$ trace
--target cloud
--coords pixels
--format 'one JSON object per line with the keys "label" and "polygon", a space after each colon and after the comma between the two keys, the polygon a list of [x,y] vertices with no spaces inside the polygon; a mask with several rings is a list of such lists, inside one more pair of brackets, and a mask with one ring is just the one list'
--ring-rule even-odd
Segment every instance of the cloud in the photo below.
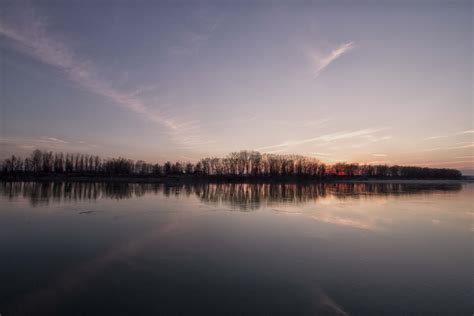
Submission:
{"label": "cloud", "polygon": [[315,78],[318,77],[321,72],[333,62],[339,58],[344,54],[354,48],[354,42],[350,42],[341,45],[331,51],[328,55],[322,56],[315,55],[314,53],[310,55],[311,60],[314,65],[314,70]]}
{"label": "cloud", "polygon": [[315,152],[316,153],[312,153],[312,155],[317,156],[330,156],[334,154],[330,153],[316,152]]}
{"label": "cloud", "polygon": [[473,134],[474,132],[474,130],[464,130],[466,131],[462,131],[446,135],[433,136],[422,139],[425,140],[431,140],[445,138],[457,136],[467,135],[469,134]]}
{"label": "cloud", "polygon": [[132,112],[147,120],[157,123],[167,129],[169,135],[175,142],[186,146],[202,144],[198,121],[182,122],[159,111],[153,111],[136,96],[147,90],[148,86],[131,94],[114,88],[105,80],[99,76],[99,71],[92,62],[79,56],[71,50],[65,42],[47,31],[46,18],[37,15],[34,10],[23,10],[13,21],[0,20],[0,35],[12,41],[14,48],[35,59],[63,71],[69,79],[88,91],[110,100],[115,104]]}
{"label": "cloud", "polygon": [[370,164],[368,165],[373,164],[371,165],[380,164],[387,164],[391,162],[388,160],[375,160],[373,161],[368,161],[364,163],[366,164]]}
{"label": "cloud", "polygon": [[67,141],[53,137],[50,137],[44,136],[39,139],[35,140],[39,143],[43,143],[58,144],[66,144],[69,142]]}
{"label": "cloud", "polygon": [[387,157],[387,154],[375,153],[373,154],[372,155],[372,156],[377,157]]}
{"label": "cloud", "polygon": [[127,94],[131,97],[134,97],[147,93],[156,89],[160,85],[158,84],[152,84],[150,85],[142,86]]}
{"label": "cloud", "polygon": [[465,160],[463,161],[437,161],[417,163],[410,163],[410,165],[417,166],[423,166],[434,167],[439,166],[450,165],[447,167],[454,167],[460,165],[460,167],[466,166],[470,166],[474,163],[473,162],[472,160]]}
{"label": "cloud", "polygon": [[330,120],[331,122],[331,118],[322,118],[324,119],[314,120],[303,121],[299,120],[277,120],[269,121],[270,124],[283,125],[294,126],[312,128],[320,128],[325,126]]}
{"label": "cloud", "polygon": [[422,150],[424,152],[436,151],[449,150],[461,149],[474,148],[474,143],[470,143],[463,145],[455,146],[439,147]]}
{"label": "cloud", "polygon": [[44,136],[38,138],[30,137],[0,137],[0,156],[6,156],[11,154],[11,152],[17,152],[23,154],[28,154],[35,149],[58,151],[80,152],[89,151],[101,146],[83,141],[66,140],[54,137]]}
{"label": "cloud", "polygon": [[[323,135],[311,138],[297,140],[287,141],[279,144],[261,147],[256,149],[257,150],[275,149],[276,148],[297,146],[299,145],[316,142],[318,141],[326,143],[336,141],[347,139],[358,138],[365,138],[372,139],[374,138],[372,134],[383,130],[385,129],[369,128],[368,129],[364,129],[352,131],[344,131],[333,133]],[[383,137],[386,139],[387,136]],[[379,139],[378,137],[374,139]]]}

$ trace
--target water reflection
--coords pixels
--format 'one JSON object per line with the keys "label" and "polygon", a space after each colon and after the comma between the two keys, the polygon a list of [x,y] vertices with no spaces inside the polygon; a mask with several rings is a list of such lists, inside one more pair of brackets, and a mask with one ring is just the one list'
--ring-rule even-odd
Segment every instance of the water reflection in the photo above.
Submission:
{"label": "water reflection", "polygon": [[32,206],[42,205],[52,203],[75,202],[106,198],[118,200],[136,198],[149,194],[162,195],[167,197],[184,195],[198,197],[202,202],[214,204],[225,204],[243,210],[255,210],[264,205],[268,206],[274,204],[296,204],[305,203],[331,197],[342,199],[350,198],[355,199],[385,196],[395,196],[419,194],[426,194],[461,191],[462,183],[334,183],[294,184],[255,184],[239,183],[227,184],[205,183],[176,185],[131,183],[97,183],[75,182],[0,182],[0,195],[12,200],[21,197],[28,200]]}
{"label": "water reflection", "polygon": [[[0,313],[7,315],[121,315],[125,313],[152,315],[169,314],[225,315],[230,313],[246,315],[467,315],[472,309],[472,198],[474,185],[454,182],[433,183],[229,184],[162,185],[152,184],[0,182],[0,246],[2,258],[0,266]],[[246,212],[226,212],[240,209]]]}

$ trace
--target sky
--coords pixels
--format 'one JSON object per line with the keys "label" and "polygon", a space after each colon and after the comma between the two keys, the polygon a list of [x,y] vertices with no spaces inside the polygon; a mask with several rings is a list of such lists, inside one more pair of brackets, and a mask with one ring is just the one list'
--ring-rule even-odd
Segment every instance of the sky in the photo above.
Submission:
{"label": "sky", "polygon": [[456,168],[468,173],[474,171],[473,154],[473,6],[471,1],[207,1],[4,1],[0,2],[0,158],[15,154],[25,156],[35,148],[56,151],[96,154],[106,157],[120,156],[152,162],[171,160],[194,161],[205,156],[223,156],[232,151],[257,150],[263,153],[300,154],[315,157],[326,163],[341,161],[365,163],[401,164]]}

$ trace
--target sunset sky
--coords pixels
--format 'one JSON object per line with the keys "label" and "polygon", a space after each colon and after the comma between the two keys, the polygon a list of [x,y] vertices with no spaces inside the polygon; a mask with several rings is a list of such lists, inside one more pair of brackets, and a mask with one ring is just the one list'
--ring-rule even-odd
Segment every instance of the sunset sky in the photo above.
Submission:
{"label": "sunset sky", "polygon": [[1,85],[0,156],[5,157],[14,153],[24,156],[36,148],[58,151],[98,154],[104,157],[121,156],[155,162],[170,160],[195,160],[204,156],[222,156],[232,151],[247,149],[270,153],[293,153],[316,157],[325,162],[345,161],[367,163],[407,164],[458,168],[469,174],[473,168],[473,117],[472,102],[473,80],[473,6],[471,1],[363,1],[356,5],[349,1],[289,2],[180,1],[176,2],[142,1],[2,1],[0,5],[0,81]]}

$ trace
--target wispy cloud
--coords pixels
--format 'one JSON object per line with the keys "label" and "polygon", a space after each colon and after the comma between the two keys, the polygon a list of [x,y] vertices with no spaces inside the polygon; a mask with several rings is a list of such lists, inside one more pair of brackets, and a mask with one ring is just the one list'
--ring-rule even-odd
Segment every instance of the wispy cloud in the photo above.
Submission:
{"label": "wispy cloud", "polygon": [[149,120],[164,126],[173,140],[184,146],[198,145],[202,143],[198,121],[182,122],[160,111],[154,111],[136,96],[148,87],[129,93],[113,88],[110,83],[99,76],[99,70],[91,61],[79,56],[71,50],[65,41],[48,32],[46,20],[43,16],[39,16],[34,10],[30,9],[24,11],[12,21],[0,20],[0,35],[10,40],[15,48],[37,60],[63,71],[69,79],[88,91],[108,99],[115,104],[140,116],[145,120]]}
{"label": "wispy cloud", "polygon": [[76,152],[80,151],[85,152],[95,149],[102,146],[83,141],[66,140],[54,137],[47,136],[43,136],[38,138],[30,137],[0,137],[0,155],[8,155],[13,152],[17,152],[23,154],[29,154],[34,149],[48,150],[57,151]]}
{"label": "wispy cloud", "polygon": [[333,155],[332,153],[315,152],[313,153],[312,154],[312,155],[317,156],[322,156],[327,157]]}
{"label": "wispy cloud", "polygon": [[295,140],[288,141],[278,144],[256,148],[258,150],[263,150],[279,148],[284,147],[289,147],[296,146],[304,144],[316,142],[318,141],[326,143],[340,140],[356,138],[366,138],[373,139],[373,134],[385,130],[378,128],[367,128],[369,129],[364,129],[352,131],[344,131],[322,135],[317,137]]}
{"label": "wispy cloud", "polygon": [[438,147],[421,150],[424,152],[436,151],[449,150],[461,149],[474,148],[474,143],[470,143],[462,145],[454,146]]}
{"label": "wispy cloud", "polygon": [[140,95],[145,94],[154,90],[160,85],[158,84],[151,84],[149,85],[141,86],[129,93],[127,94],[131,97],[136,97]]}
{"label": "wispy cloud", "polygon": [[431,140],[445,138],[457,136],[467,135],[469,134],[473,134],[474,132],[474,130],[470,129],[472,130],[467,130],[458,132],[445,135],[442,135],[427,137],[422,140]]}
{"label": "wispy cloud", "polygon": [[318,128],[323,127],[327,125],[327,123],[331,121],[331,118],[322,118],[324,119],[312,120],[303,121],[299,120],[270,120],[269,123],[272,124],[281,125],[294,126],[298,126],[310,128]]}
{"label": "wispy cloud", "polygon": [[461,167],[464,166],[470,166],[474,163],[473,162],[472,160],[466,160],[464,161],[437,161],[429,162],[427,161],[419,163],[410,163],[410,165],[417,166],[440,166],[449,165],[449,167],[452,167],[461,165]]}
{"label": "wispy cloud", "polygon": [[348,42],[350,43],[345,43],[332,50],[329,54],[322,56],[312,53],[310,56],[311,60],[314,65],[314,72],[315,78],[318,77],[321,72],[332,63],[339,58],[344,54],[354,48],[354,42]]}
{"label": "wispy cloud", "polygon": [[66,144],[69,142],[58,138],[52,137],[51,137],[44,136],[36,140],[37,142],[42,143],[59,144]]}
{"label": "wispy cloud", "polygon": [[376,160],[372,161],[368,161],[364,163],[371,165],[370,164],[374,165],[375,164],[387,164],[391,162],[388,160]]}

